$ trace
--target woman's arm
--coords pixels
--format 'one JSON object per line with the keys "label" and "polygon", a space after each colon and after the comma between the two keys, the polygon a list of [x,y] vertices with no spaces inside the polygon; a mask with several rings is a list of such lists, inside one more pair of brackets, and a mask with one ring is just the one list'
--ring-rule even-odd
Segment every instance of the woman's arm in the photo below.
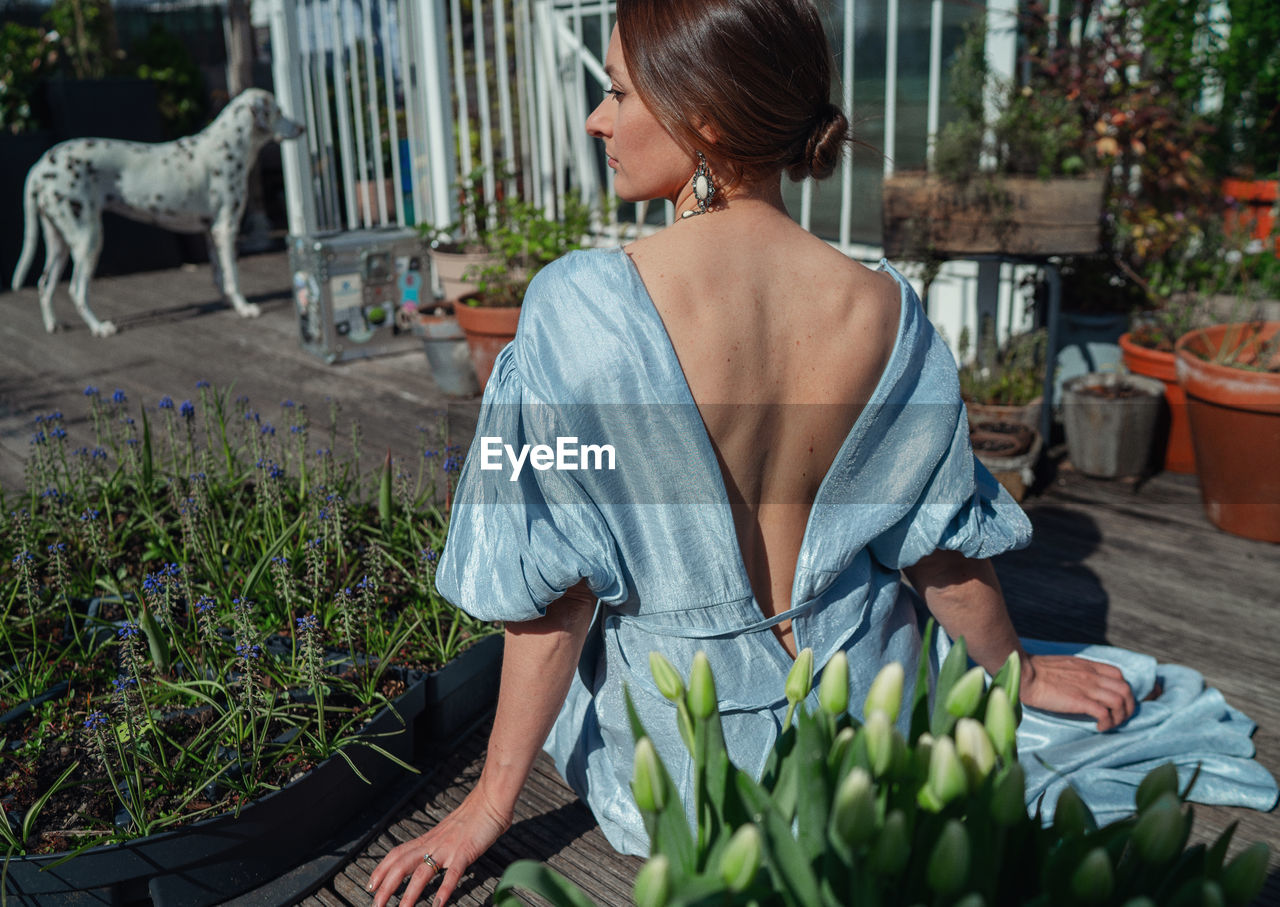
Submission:
{"label": "woman's arm", "polygon": [[437,907],[445,904],[470,865],[510,827],[517,799],[565,699],[592,619],[596,601],[583,580],[548,608],[544,618],[507,625],[499,698],[480,781],[459,806],[426,834],[393,849],[372,872],[368,889],[375,892],[374,907],[384,907],[405,878],[409,880],[400,904],[415,904],[435,874],[422,858],[428,853],[441,868],[444,877],[433,903]]}
{"label": "woman's arm", "polygon": [[1098,731],[1106,731],[1124,722],[1135,710],[1134,696],[1122,673],[1113,666],[1071,656],[1029,655],[1021,645],[1009,617],[991,561],[969,559],[956,552],[939,550],[903,571],[947,634],[953,638],[964,637],[971,657],[992,675],[998,671],[1012,651],[1018,651],[1022,664],[1020,698],[1027,705],[1054,712],[1086,714],[1097,720]]}

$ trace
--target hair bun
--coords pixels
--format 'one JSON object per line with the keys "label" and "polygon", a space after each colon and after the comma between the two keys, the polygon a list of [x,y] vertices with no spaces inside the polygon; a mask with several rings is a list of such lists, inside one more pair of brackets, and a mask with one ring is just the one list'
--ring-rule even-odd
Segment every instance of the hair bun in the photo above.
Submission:
{"label": "hair bun", "polygon": [[850,124],[844,112],[836,105],[826,101],[812,119],[813,126],[805,146],[803,158],[789,169],[790,176],[797,180],[809,177],[819,180],[830,177],[840,162],[846,146],[851,142]]}

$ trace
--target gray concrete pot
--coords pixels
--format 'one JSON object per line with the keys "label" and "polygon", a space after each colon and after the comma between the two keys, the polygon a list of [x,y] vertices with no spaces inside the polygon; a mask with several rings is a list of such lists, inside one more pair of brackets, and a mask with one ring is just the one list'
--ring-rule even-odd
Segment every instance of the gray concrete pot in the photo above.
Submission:
{"label": "gray concrete pot", "polygon": [[1143,475],[1151,470],[1155,432],[1164,392],[1163,384],[1156,379],[1121,373],[1095,373],[1077,375],[1063,384],[1063,420],[1070,460],[1078,471],[1090,476],[1112,478]]}

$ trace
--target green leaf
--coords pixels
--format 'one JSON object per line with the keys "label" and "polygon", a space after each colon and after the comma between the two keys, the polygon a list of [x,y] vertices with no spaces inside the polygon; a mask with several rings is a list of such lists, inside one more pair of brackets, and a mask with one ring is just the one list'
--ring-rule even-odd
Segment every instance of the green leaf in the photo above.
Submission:
{"label": "green leaf", "polygon": [[594,901],[575,884],[556,871],[535,860],[521,860],[510,865],[503,874],[499,883],[492,896],[495,907],[524,907],[521,901],[515,894],[515,889],[521,889],[537,895],[556,907],[598,907]]}
{"label": "green leaf", "polygon": [[1270,847],[1265,842],[1257,842],[1236,856],[1224,869],[1221,879],[1221,888],[1226,900],[1230,904],[1246,905],[1254,900],[1261,891],[1266,879],[1270,853]]}
{"label": "green leaf", "polygon": [[380,524],[384,532],[389,531],[392,515],[392,459],[390,449],[387,449],[380,481],[377,501]]}
{"label": "green leaf", "polygon": [[928,731],[930,726],[929,703],[929,669],[933,647],[933,639],[937,626],[934,618],[929,618],[924,632],[917,672],[917,677],[912,696],[911,723],[908,741],[913,745],[922,734]]}
{"label": "green leaf", "polygon": [[952,690],[968,669],[968,659],[966,641],[962,637],[956,640],[940,668],[935,695],[935,701],[930,722],[929,730],[936,739],[948,733],[954,724],[954,717],[947,711],[946,704]]}
{"label": "green leaf", "polygon": [[797,904],[801,907],[821,907],[822,902],[819,884],[812,865],[799,844],[792,835],[790,821],[783,817],[766,791],[744,774],[740,773],[735,779],[746,808],[754,814],[756,823],[761,827],[770,859],[768,865],[776,887],[784,891],[789,903]]}

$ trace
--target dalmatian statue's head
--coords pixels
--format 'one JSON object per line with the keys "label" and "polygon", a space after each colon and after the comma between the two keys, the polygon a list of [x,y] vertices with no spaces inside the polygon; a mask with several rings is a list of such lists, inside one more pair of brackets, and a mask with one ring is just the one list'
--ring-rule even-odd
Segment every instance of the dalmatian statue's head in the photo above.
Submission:
{"label": "dalmatian statue's head", "polygon": [[287,118],[270,92],[256,88],[247,90],[237,97],[236,101],[246,105],[250,115],[254,133],[264,139],[277,142],[298,137],[304,131],[303,126]]}

